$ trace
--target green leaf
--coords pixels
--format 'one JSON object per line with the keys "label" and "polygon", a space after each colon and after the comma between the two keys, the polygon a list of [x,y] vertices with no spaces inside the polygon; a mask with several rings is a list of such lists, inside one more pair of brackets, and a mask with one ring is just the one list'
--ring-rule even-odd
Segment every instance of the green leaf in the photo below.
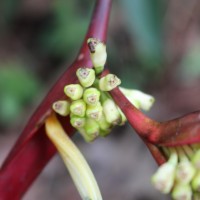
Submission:
{"label": "green leaf", "polygon": [[4,63],[0,63],[0,109],[1,113],[0,122],[4,123],[9,121],[10,120],[14,120],[20,113],[24,104],[34,100],[34,97],[39,88],[39,84],[35,77],[30,73],[27,71],[25,71],[23,64],[13,61],[14,62]]}

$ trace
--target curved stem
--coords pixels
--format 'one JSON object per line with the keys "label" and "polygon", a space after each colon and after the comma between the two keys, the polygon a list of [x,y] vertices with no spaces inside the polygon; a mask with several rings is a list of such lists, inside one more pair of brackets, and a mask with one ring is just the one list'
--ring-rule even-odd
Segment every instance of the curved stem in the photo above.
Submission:
{"label": "curved stem", "polygon": [[119,89],[120,88],[116,88],[111,91],[110,92],[110,93],[117,104],[118,105],[125,115],[130,124],[133,128],[138,133],[140,137],[148,142],[152,142],[153,143],[158,140],[159,134],[160,123],[157,122],[151,119],[145,115],[132,104],[129,101],[123,94]]}
{"label": "curved stem", "polygon": [[191,144],[200,143],[200,111],[193,112],[175,119],[164,122],[157,122],[151,119],[145,115],[140,111],[134,107],[122,93],[118,88],[116,88],[110,92],[115,101],[124,113],[132,127],[135,129],[138,134],[145,142],[154,144],[160,146],[177,146]]}
{"label": "curved stem", "polygon": [[[52,112],[51,107],[53,102],[64,98],[63,90],[64,86],[70,83],[74,83],[78,80],[75,75],[76,70],[81,66],[93,67],[92,66],[89,55],[89,51],[86,47],[86,41],[87,37],[96,37],[104,41],[106,40],[108,22],[111,4],[111,0],[97,0],[89,28],[87,34],[80,52],[75,61],[66,71],[53,87],[39,106],[38,108],[32,116],[15,145],[6,159],[0,171],[0,199],[9,200],[16,200],[20,199],[25,192],[42,170],[48,162],[56,152],[56,151],[53,145],[44,134],[44,121],[48,115]],[[66,118],[62,124],[70,135],[73,134],[74,130],[69,123],[69,119],[66,123]],[[63,122],[63,118],[59,119]]]}

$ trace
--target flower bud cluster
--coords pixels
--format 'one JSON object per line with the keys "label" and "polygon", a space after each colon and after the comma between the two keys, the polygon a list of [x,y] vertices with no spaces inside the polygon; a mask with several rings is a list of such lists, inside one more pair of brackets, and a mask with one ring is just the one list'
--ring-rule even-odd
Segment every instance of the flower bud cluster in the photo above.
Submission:
{"label": "flower bud cluster", "polygon": [[168,161],[160,166],[157,171],[152,177],[152,182],[156,189],[157,189],[163,193],[168,194],[166,193],[171,193],[173,200],[185,200],[200,199],[200,145],[183,145],[185,146],[173,147],[163,147],[163,150],[168,158]]}
{"label": "flower bud cluster", "polygon": [[[93,68],[81,67],[75,72],[79,82],[76,84],[69,84],[64,87],[64,92],[68,99],[69,100],[60,100],[54,103],[52,107],[55,112],[63,116],[70,115],[70,122],[73,127],[76,128],[86,141],[88,142],[92,141],[99,136],[104,137],[108,135],[113,127],[117,125],[122,125],[126,122],[126,118],[120,109],[115,103],[109,93],[113,89],[121,84],[120,79],[116,75],[112,74],[108,74],[104,77],[100,77],[105,65],[107,56],[105,44],[98,40],[99,39],[91,38],[88,41],[88,45],[92,62],[93,64]],[[145,108],[147,111],[151,106],[154,100],[151,96],[145,94],[139,91],[122,88],[120,89],[134,105],[139,108]]]}
{"label": "flower bud cluster", "polygon": [[[69,100],[58,101],[53,104],[53,109],[59,114],[65,116],[70,114],[70,122],[72,126],[78,130],[85,140],[89,142],[94,140],[98,136],[106,136],[111,130],[114,125],[120,125],[124,119],[119,109],[108,93],[106,88],[112,89],[120,84],[120,80],[114,75],[109,74],[102,78],[109,80],[104,83],[97,77],[96,77],[94,69],[84,68],[79,68],[76,73],[79,83],[75,84],[66,85],[64,88],[64,92],[69,99]],[[116,77],[114,81],[115,83],[114,87],[109,85],[108,81],[114,77],[112,76]],[[100,82],[103,89],[99,89]]]}

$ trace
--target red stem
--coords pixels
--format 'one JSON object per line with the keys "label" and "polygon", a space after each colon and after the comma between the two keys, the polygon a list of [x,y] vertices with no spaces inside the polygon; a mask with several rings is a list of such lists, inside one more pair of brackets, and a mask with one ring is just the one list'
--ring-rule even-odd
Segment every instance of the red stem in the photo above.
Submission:
{"label": "red stem", "polygon": [[[0,199],[5,200],[16,200],[20,199],[48,162],[56,152],[56,150],[53,145],[48,139],[45,134],[44,127],[44,121],[47,116],[52,112],[51,107],[52,103],[59,99],[63,99],[64,97],[63,90],[64,86],[71,83],[75,83],[77,80],[75,74],[76,70],[81,66],[92,67],[86,43],[88,37],[95,37],[103,41],[107,40],[106,39],[108,22],[111,5],[111,0],[97,0],[89,28],[81,49],[80,52],[75,61],[66,71],[53,87],[35,112],[32,116],[22,133],[18,140],[3,164],[0,173]],[[65,124],[61,118],[60,119],[63,125],[69,135],[73,134],[74,130],[70,125],[69,120],[65,120]]]}
{"label": "red stem", "polygon": [[195,112],[172,120],[160,123],[155,121],[151,119],[145,115],[131,104],[118,88],[116,88],[110,92],[113,98],[118,105],[126,116],[130,124],[133,128],[144,141],[148,147],[153,156],[159,165],[163,163],[166,159],[163,155],[162,151],[160,151],[160,147],[165,146],[177,146],[189,144],[200,143],[200,111]]}
{"label": "red stem", "polygon": [[160,150],[158,146],[155,145],[150,143],[150,141],[153,141],[158,139],[160,135],[160,123],[157,122],[151,119],[145,115],[132,104],[129,101],[118,88],[116,88],[110,92],[113,98],[125,115],[130,124],[133,128],[144,141],[149,149],[152,155],[158,164],[159,165],[163,164],[166,160],[166,159]]}
{"label": "red stem", "polygon": [[133,127],[142,139],[149,141],[152,131],[156,136],[156,133],[160,133],[158,131],[159,123],[151,119],[145,115],[132,104],[129,101],[123,94],[119,89],[120,88],[116,88],[110,92],[113,98],[117,104],[124,113],[131,126]]}

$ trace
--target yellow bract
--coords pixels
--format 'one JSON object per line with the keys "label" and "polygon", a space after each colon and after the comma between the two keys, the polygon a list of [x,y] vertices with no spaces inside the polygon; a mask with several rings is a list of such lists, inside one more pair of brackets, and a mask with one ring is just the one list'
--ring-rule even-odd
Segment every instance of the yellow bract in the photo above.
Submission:
{"label": "yellow bract", "polygon": [[92,172],[85,159],[79,150],[76,146],[68,136],[63,129],[61,125],[55,116],[56,115],[50,115],[52,116],[48,117],[45,123],[46,131],[46,133],[49,138],[56,147],[65,164],[68,169],[73,180],[83,200],[85,199],[98,200],[102,200],[102,197],[96,181]]}

